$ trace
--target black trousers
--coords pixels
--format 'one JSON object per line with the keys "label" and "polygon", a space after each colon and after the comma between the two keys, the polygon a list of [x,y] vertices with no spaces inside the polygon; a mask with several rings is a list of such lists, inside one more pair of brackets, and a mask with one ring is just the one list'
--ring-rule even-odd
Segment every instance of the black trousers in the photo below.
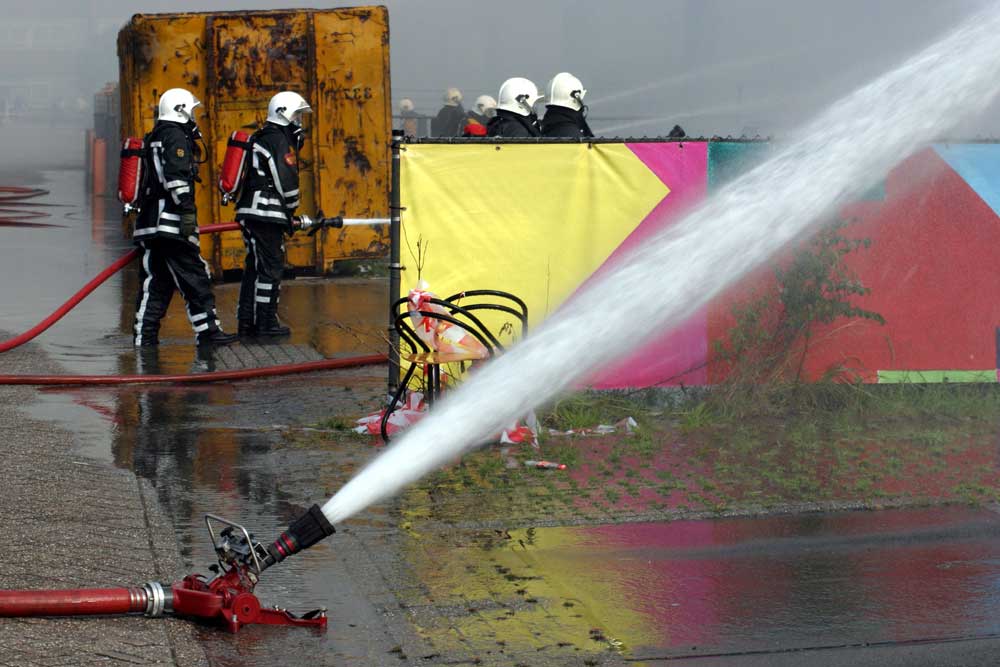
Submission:
{"label": "black trousers", "polygon": [[283,225],[244,219],[240,223],[247,252],[241,286],[237,315],[240,326],[245,327],[271,328],[278,325],[277,308],[281,280],[284,268],[284,239],[285,229]]}
{"label": "black trousers", "polygon": [[196,335],[210,334],[221,328],[217,316],[208,265],[201,256],[199,248],[186,241],[164,238],[154,238],[140,242],[142,250],[140,277],[140,290],[137,296],[134,332],[135,345],[157,344],[161,320],[165,314],[175,290],[180,292],[186,303],[187,314]]}

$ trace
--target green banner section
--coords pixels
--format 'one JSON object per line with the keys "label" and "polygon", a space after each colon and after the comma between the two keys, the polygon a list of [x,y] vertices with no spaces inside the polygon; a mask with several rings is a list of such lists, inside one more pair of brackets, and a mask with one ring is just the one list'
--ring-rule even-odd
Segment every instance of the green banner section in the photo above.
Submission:
{"label": "green banner section", "polygon": [[879,384],[906,383],[998,383],[998,372],[995,368],[988,370],[934,370],[912,371],[878,371],[878,380]]}

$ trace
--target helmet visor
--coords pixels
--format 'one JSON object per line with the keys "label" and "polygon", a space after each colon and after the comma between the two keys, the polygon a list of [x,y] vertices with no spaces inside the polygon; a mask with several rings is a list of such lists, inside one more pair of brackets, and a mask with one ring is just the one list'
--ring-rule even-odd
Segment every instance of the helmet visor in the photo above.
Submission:
{"label": "helmet visor", "polygon": [[303,104],[290,115],[289,120],[292,124],[302,127],[304,120],[304,115],[312,112],[311,107],[307,104]]}

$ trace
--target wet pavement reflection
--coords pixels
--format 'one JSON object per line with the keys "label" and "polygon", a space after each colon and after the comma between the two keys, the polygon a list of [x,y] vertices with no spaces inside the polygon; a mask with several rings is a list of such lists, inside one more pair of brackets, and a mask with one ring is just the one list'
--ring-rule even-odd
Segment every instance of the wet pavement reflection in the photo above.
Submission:
{"label": "wet pavement reflection", "polygon": [[[739,664],[739,657],[802,649],[994,636],[1000,633],[1000,516],[990,511],[955,508],[616,525],[604,514],[601,525],[537,528],[476,526],[476,507],[452,505],[450,517],[410,508],[404,516],[396,501],[373,507],[341,526],[332,538],[268,571],[258,590],[262,601],[300,611],[329,606],[330,632],[319,636],[297,629],[251,627],[234,637],[206,627],[199,635],[216,665],[272,665],[293,654],[298,664],[339,665],[424,664],[622,664],[715,656],[698,664]],[[61,388],[39,391],[31,415],[55,421],[74,434],[79,452],[126,468],[151,481],[174,524],[182,555],[193,571],[204,572],[214,558],[202,518],[207,511],[244,523],[263,541],[275,536],[310,503],[322,503],[381,448],[377,442],[348,432],[351,421],[374,410],[386,393],[384,366],[214,385]],[[4,329],[22,332],[57,307],[71,292],[128,249],[110,203],[90,217],[80,172],[49,172],[41,185],[51,190],[50,201],[69,205],[52,218],[64,228],[3,229],[5,272],[31,279],[0,281]],[[136,274],[130,266],[37,341],[69,374],[196,373],[202,369],[180,298],[170,306],[159,351],[138,356],[129,342]],[[325,357],[383,352],[387,287],[383,280],[307,278],[287,281],[279,311],[294,332],[289,344],[310,347]],[[238,284],[223,284],[215,289],[224,326],[232,330]],[[801,664],[830,664],[814,651]]]}
{"label": "wet pavement reflection", "polygon": [[[648,523],[465,533],[409,545],[419,578],[428,585],[430,598],[475,610],[460,627],[465,637],[525,642],[543,653],[557,648],[559,642],[583,651],[599,643],[632,659],[660,659],[994,635],[1000,630],[996,613],[1000,591],[1000,518],[993,512],[962,509],[932,509],[688,522]],[[446,628],[432,625],[424,630],[448,642]],[[480,650],[492,647],[482,640]]]}

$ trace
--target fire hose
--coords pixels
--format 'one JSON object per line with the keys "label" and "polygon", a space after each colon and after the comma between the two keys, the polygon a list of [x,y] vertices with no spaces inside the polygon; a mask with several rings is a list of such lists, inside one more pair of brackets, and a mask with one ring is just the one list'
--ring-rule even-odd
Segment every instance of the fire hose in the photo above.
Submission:
{"label": "fire hose", "polygon": [[[28,331],[0,343],[0,354],[13,349],[35,338],[56,323],[106,280],[133,261],[142,253],[134,248],[98,274],[55,311]],[[199,374],[195,376],[117,376],[118,378],[131,377],[143,378],[144,383],[155,377],[164,382],[194,381],[205,382],[242,378],[224,377],[234,373],[251,373],[247,377],[261,377],[261,371],[283,368],[287,372],[306,372],[319,369],[307,366],[323,362],[309,362],[305,364],[292,364],[264,369]],[[52,376],[0,376],[0,384],[96,384],[99,379],[116,380],[116,377],[106,378],[90,376],[77,376],[74,382],[56,382],[51,380]],[[347,219],[338,217],[309,220],[308,226],[303,225],[310,236],[323,228],[340,228],[345,226],[388,223],[388,219]],[[218,233],[240,229],[240,224],[233,222],[199,227],[199,233]],[[378,361],[366,361],[362,363],[380,363],[387,358],[382,354]],[[110,384],[121,384],[124,380],[118,379]],[[327,362],[343,362],[346,360],[323,360]],[[207,377],[212,379],[188,379]],[[166,377],[175,378],[170,380],[161,379]],[[345,367],[333,365],[329,368]],[[269,373],[275,375],[285,373]]]}
{"label": "fire hose", "polygon": [[[0,617],[101,615],[141,613],[151,618],[170,614],[221,626],[234,633],[244,626],[255,624],[303,627],[325,630],[327,623],[325,607],[298,616],[280,607],[265,608],[253,592],[264,570],[336,532],[318,505],[314,505],[299,517],[267,547],[256,541],[244,526],[211,514],[205,515],[206,523],[219,564],[210,566],[213,577],[193,573],[174,583],[149,582],[143,585],[123,588],[89,588],[58,590],[0,590]],[[120,384],[132,382],[209,382],[347,367],[385,362],[386,354],[342,359],[332,359],[254,369],[215,372],[192,375],[120,376],[0,376],[0,384]],[[51,326],[103,282],[138,256],[134,249],[104,270],[53,314],[31,330],[0,345],[0,353],[30,340]],[[381,219],[345,219],[339,217],[310,221],[309,235],[324,227],[388,223]],[[200,232],[212,233],[240,229],[236,222],[200,228]],[[226,525],[217,535],[212,522]]]}
{"label": "fire hose", "polygon": [[246,369],[185,374],[128,375],[106,376],[84,375],[0,375],[0,385],[58,385],[62,386],[85,385],[164,384],[196,384],[279,376],[302,373],[349,368],[386,363],[388,357],[384,353],[351,357],[332,358],[313,361]]}
{"label": "fire hose", "polygon": [[[101,615],[141,613],[149,617],[158,617],[170,614],[221,626],[234,633],[244,626],[254,624],[295,626],[325,629],[327,625],[326,609],[321,608],[298,616],[278,607],[265,608],[253,593],[262,573],[268,568],[336,532],[318,505],[313,505],[267,547],[256,541],[244,526],[211,514],[204,517],[219,563],[209,567],[215,576],[210,578],[199,574],[191,574],[172,584],[153,582],[126,588],[97,588],[54,590],[16,590],[0,591],[0,617]],[[217,534],[213,524],[224,524],[224,528]]]}
{"label": "fire hose", "polygon": [[25,210],[25,207],[44,206],[44,204],[27,203],[26,200],[49,194],[47,190],[36,188],[12,186],[0,186],[0,226],[45,227],[58,226],[49,224],[28,221],[51,217],[47,212],[32,210]]}

